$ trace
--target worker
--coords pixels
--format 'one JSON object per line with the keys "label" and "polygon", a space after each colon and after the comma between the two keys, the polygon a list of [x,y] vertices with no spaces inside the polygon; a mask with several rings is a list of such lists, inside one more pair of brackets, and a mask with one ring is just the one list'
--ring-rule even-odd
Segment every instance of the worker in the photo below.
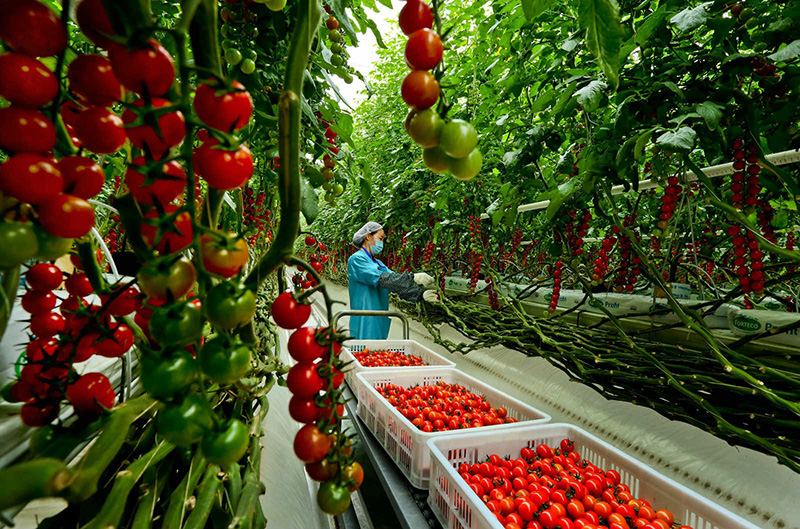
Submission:
{"label": "worker", "polygon": [[[426,273],[395,273],[376,257],[383,250],[385,234],[382,226],[376,222],[368,222],[354,234],[352,244],[357,250],[349,258],[347,267],[349,282],[350,308],[354,310],[389,310],[389,293],[394,292],[402,299],[414,302],[426,301],[431,302],[439,302],[438,294],[433,290],[427,290],[435,287],[435,280]],[[372,339],[383,340],[387,339],[391,323],[389,317],[355,316],[350,318],[350,334],[354,339],[365,340]]]}

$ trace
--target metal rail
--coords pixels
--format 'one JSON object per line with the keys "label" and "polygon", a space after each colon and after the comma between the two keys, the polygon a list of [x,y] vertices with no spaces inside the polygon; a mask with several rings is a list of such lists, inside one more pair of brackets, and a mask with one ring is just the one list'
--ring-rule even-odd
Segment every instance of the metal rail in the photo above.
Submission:
{"label": "metal rail", "polygon": [[406,315],[398,311],[366,310],[348,310],[339,312],[333,317],[332,326],[336,329],[338,320],[342,317],[347,316],[372,317],[395,317],[401,320],[403,327],[403,339],[408,340],[410,335],[410,331],[408,319]]}

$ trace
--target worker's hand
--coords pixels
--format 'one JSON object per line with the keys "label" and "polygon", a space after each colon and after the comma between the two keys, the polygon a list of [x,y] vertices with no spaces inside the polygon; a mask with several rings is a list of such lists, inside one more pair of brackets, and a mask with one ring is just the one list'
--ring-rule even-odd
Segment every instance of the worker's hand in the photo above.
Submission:
{"label": "worker's hand", "polygon": [[440,303],[441,301],[438,292],[431,290],[426,290],[423,294],[423,300],[429,303]]}
{"label": "worker's hand", "polygon": [[426,289],[435,288],[435,281],[433,277],[426,273],[414,273],[414,282],[422,288]]}

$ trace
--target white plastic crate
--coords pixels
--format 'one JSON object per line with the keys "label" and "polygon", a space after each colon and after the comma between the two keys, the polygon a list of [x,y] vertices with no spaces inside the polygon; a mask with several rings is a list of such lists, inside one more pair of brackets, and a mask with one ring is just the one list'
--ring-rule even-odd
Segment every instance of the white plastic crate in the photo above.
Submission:
{"label": "white plastic crate", "polygon": [[[446,436],[456,436],[475,431],[492,431],[548,422],[552,417],[452,367],[428,367],[412,370],[393,368],[377,369],[358,373],[358,414],[414,487],[427,489],[431,463],[428,440]],[[441,432],[422,432],[378,393],[375,388],[392,384],[405,387],[420,385],[434,385],[439,382],[462,385],[470,391],[484,396],[494,408],[503,407],[507,409],[507,416],[520,421],[515,423]]]}
{"label": "white plastic crate", "polygon": [[556,446],[564,437],[575,441],[575,449],[585,459],[605,470],[613,469],[619,472],[622,483],[629,485],[633,497],[646,499],[657,509],[666,509],[672,511],[676,521],[696,529],[759,529],[755,525],[700,496],[578,427],[566,424],[549,424],[499,431],[477,431],[457,436],[433,438],[428,443],[432,460],[428,502],[444,529],[502,529],[502,525],[459,475],[456,469],[462,463],[473,464],[492,454],[517,456],[523,447],[532,448],[541,443]]}
{"label": "white plastic crate", "polygon": [[[357,387],[359,382],[356,378],[356,374],[363,371],[369,372],[381,369],[391,369],[414,370],[424,369],[433,366],[441,366],[454,367],[455,363],[434,352],[413,340],[353,340],[347,342],[340,355],[344,361],[352,361],[345,373],[345,379],[356,397],[360,396]],[[352,353],[363,352],[366,348],[372,351],[384,350],[402,353],[406,355],[416,355],[429,365],[425,366],[399,367],[364,367],[356,360]]]}

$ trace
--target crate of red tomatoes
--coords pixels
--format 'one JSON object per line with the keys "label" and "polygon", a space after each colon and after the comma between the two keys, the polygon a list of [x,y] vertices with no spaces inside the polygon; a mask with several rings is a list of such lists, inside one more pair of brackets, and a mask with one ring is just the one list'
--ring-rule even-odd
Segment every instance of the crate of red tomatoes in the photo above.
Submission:
{"label": "crate of red tomatoes", "polygon": [[429,367],[415,370],[389,369],[360,372],[357,376],[359,380],[358,414],[414,487],[427,489],[430,469],[430,455],[427,443],[430,439],[467,432],[475,429],[483,431],[513,428],[550,421],[550,416],[452,367]]}
{"label": "crate of red tomatoes", "polygon": [[349,340],[344,347],[341,356],[343,360],[352,362],[345,373],[345,379],[354,394],[358,397],[357,381],[355,376],[358,372],[389,368],[400,368],[412,370],[434,366],[441,366],[454,367],[455,363],[436,353],[413,340]]}
{"label": "crate of red tomatoes", "polygon": [[428,502],[444,529],[759,529],[755,525],[708,500],[581,429],[568,424],[547,424],[514,429],[478,431],[459,436],[434,438],[429,441],[431,464]]}

